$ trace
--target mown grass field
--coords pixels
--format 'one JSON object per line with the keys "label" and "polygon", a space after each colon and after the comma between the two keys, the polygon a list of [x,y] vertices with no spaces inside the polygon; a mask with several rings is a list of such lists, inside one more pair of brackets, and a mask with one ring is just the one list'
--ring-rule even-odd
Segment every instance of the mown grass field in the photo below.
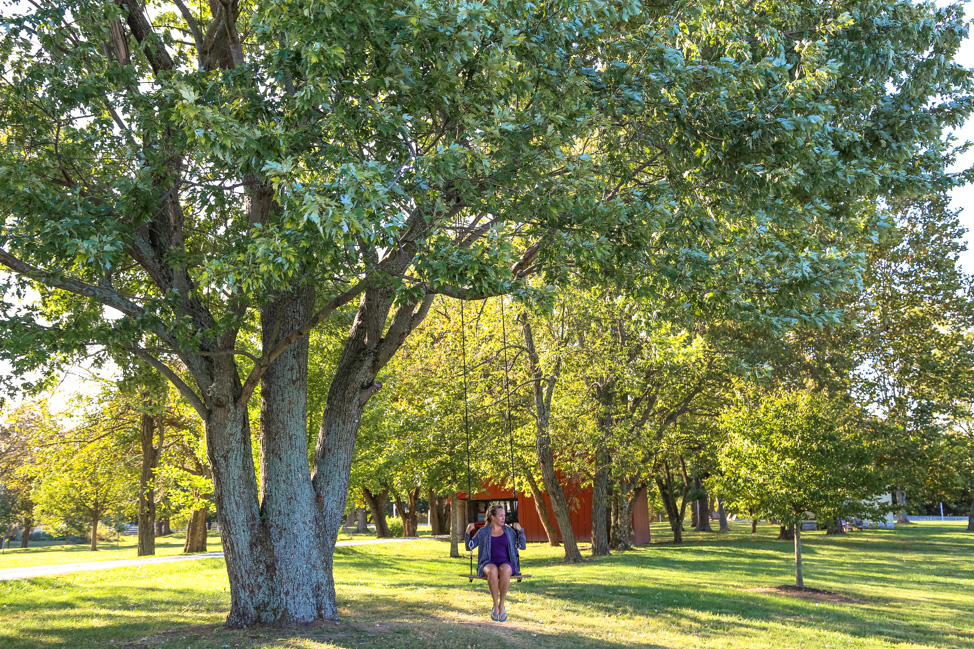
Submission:
{"label": "mown grass field", "polygon": [[[925,523],[892,531],[864,531],[841,537],[805,533],[806,586],[834,591],[839,601],[804,600],[754,589],[793,583],[792,544],[775,541],[776,527],[762,526],[753,538],[744,523],[728,534],[690,534],[682,547],[664,543],[576,566],[562,565],[559,550],[532,544],[523,555],[526,570],[536,577],[512,588],[508,624],[489,622],[489,597],[483,584],[470,585],[455,575],[466,571],[467,562],[447,559],[448,543],[436,540],[340,549],[336,564],[342,622],[313,625],[296,631],[264,629],[231,632],[220,627],[230,601],[222,559],[212,559],[0,583],[0,648],[9,649],[68,647],[293,648],[402,648],[601,647],[674,648],[891,647],[974,647],[974,535],[963,532],[963,524]],[[661,542],[670,538],[662,526],[656,526]]]}
{"label": "mown grass field", "polygon": [[[67,544],[62,541],[49,541],[31,542],[28,548],[6,548],[0,556],[0,569],[15,568],[100,561],[137,559],[137,538],[133,536],[121,536],[119,540],[99,541],[99,549],[91,553],[89,543]],[[185,532],[178,532],[173,534],[156,539],[156,556],[173,556],[182,554],[185,538]],[[222,552],[222,543],[219,532],[213,531],[208,533],[207,552]],[[354,534],[343,532],[339,535],[339,541],[369,540],[374,538],[374,534]],[[421,537],[430,534],[428,526],[420,526],[419,532]]]}

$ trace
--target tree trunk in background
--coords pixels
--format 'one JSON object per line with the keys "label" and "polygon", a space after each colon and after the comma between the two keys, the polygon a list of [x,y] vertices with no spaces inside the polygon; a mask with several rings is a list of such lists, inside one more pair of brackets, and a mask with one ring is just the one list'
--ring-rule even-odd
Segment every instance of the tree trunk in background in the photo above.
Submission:
{"label": "tree trunk in background", "polygon": [[367,513],[364,507],[356,507],[356,533],[364,534],[368,533],[367,518]]}
{"label": "tree trunk in background", "polygon": [[531,471],[525,471],[525,477],[529,485],[536,508],[537,513],[544,529],[550,546],[557,547],[560,543],[560,536],[557,528],[552,520],[546,503],[537,481]]}
{"label": "tree trunk in background", "polygon": [[694,500],[691,509],[690,525],[691,529],[695,530],[698,528],[700,519],[699,514],[698,501]]}
{"label": "tree trunk in background", "polygon": [[163,536],[163,522],[160,520],[156,520],[154,528],[154,533],[155,537],[159,537]]}
{"label": "tree trunk in background", "polygon": [[526,313],[522,313],[520,317],[525,347],[527,351],[526,358],[530,375],[533,379],[532,384],[535,414],[535,447],[542,474],[542,483],[549,498],[562,539],[565,553],[565,561],[569,563],[578,563],[582,561],[571,526],[569,506],[555,469],[550,436],[550,418],[553,393],[561,369],[561,359],[557,359],[550,376],[545,376],[535,347],[531,325]]}
{"label": "tree trunk in background", "polygon": [[610,556],[610,548],[609,531],[610,527],[608,486],[609,468],[609,455],[604,445],[600,445],[595,454],[596,469],[593,482],[592,521],[592,556]]}
{"label": "tree trunk in background", "polygon": [[846,532],[839,517],[831,517],[826,522],[826,535],[834,535],[845,534]]}
{"label": "tree trunk in background", "polygon": [[656,472],[654,479],[656,483],[664,505],[670,527],[673,534],[673,540],[674,544],[682,544],[682,515],[680,510],[677,506],[674,490],[674,484],[669,466],[664,461],[663,466],[663,476]]}
{"label": "tree trunk in background", "polygon": [[596,397],[601,409],[597,422],[600,438],[594,457],[594,473],[592,491],[592,556],[610,556],[610,544],[609,533],[610,525],[608,491],[608,481],[610,470],[610,456],[608,448],[608,442],[613,424],[612,408],[615,400],[614,384],[610,381],[597,390]]}
{"label": "tree trunk in background", "polygon": [[169,518],[167,518],[162,521],[162,536],[172,535],[173,533],[171,526],[171,522]]}
{"label": "tree trunk in background", "polygon": [[905,493],[898,489],[895,493],[897,501],[897,504],[901,506],[898,511],[896,524],[912,524],[907,515],[905,508],[907,503]]}
{"label": "tree trunk in background", "polygon": [[140,424],[140,441],[142,458],[138,499],[138,529],[137,556],[147,556],[155,554],[156,508],[153,484],[163,444],[163,430],[158,426],[159,438],[158,448],[154,442],[157,429],[156,421],[150,414],[142,413]]}
{"label": "tree trunk in background", "polygon": [[399,515],[403,523],[403,538],[418,537],[418,515],[417,506],[419,498],[420,489],[417,485],[414,489],[407,492],[407,501],[403,502],[397,491],[393,491],[394,498]]}
{"label": "tree trunk in background", "polygon": [[752,534],[756,533],[758,523],[758,519],[755,516],[755,511],[752,506],[749,511],[751,518],[751,532]]}
{"label": "tree trunk in background", "polygon": [[461,558],[459,548],[464,536],[467,523],[465,514],[466,510],[466,501],[459,499],[458,494],[454,493],[451,510],[453,521],[451,526],[450,543],[450,558]]}
{"label": "tree trunk in background", "polygon": [[974,500],[972,500],[971,511],[970,509],[968,526],[966,531],[970,532],[974,532]]}
{"label": "tree trunk in background", "polygon": [[718,498],[717,503],[717,508],[719,523],[719,532],[725,532],[730,531],[727,517],[723,505],[723,500]]}
{"label": "tree trunk in background", "polygon": [[355,509],[350,509],[347,513],[346,517],[345,526],[347,528],[351,528],[355,526],[356,522],[356,513]]}
{"label": "tree trunk in background", "polygon": [[442,526],[440,518],[439,505],[440,500],[431,488],[427,492],[427,498],[429,505],[429,513],[428,518],[431,529],[431,536],[438,536],[442,534]]}
{"label": "tree trunk in background", "polygon": [[694,479],[694,487],[703,494],[694,501],[694,506],[697,516],[697,523],[694,529],[701,532],[713,532],[710,522],[711,513],[710,510],[709,496],[706,492],[704,487],[702,478],[698,477]]}
{"label": "tree trunk in background", "polygon": [[388,538],[391,536],[386,519],[385,510],[385,505],[388,494],[388,489],[374,495],[369,489],[363,488],[363,495],[372,515],[375,532],[377,538]]}
{"label": "tree trunk in background", "polygon": [[787,527],[781,524],[779,532],[778,540],[790,541],[794,539],[794,527]]}
{"label": "tree trunk in background", "polygon": [[98,527],[100,516],[96,515],[92,517],[91,522],[90,531],[91,529],[91,536],[90,551],[97,551],[97,535]]}
{"label": "tree trunk in background", "polygon": [[799,588],[804,588],[801,545],[801,522],[793,527],[794,531],[795,555],[796,586]]}
{"label": "tree trunk in background", "polygon": [[21,548],[27,548],[29,545],[29,538],[33,528],[33,523],[32,506],[24,516],[22,523],[22,527],[23,531],[21,535]]}
{"label": "tree trunk in background", "polygon": [[621,499],[618,493],[612,492],[610,496],[611,511],[610,512],[610,525],[608,533],[610,548],[617,548],[617,530],[619,523],[619,504]]}
{"label": "tree trunk in background", "polygon": [[634,549],[633,534],[632,507],[644,488],[637,488],[636,480],[624,479],[619,482],[619,487],[616,491],[617,504],[614,504],[615,513],[613,534],[614,540],[613,549],[624,551]]}
{"label": "tree trunk in background", "polygon": [[193,511],[189,519],[183,551],[184,554],[190,554],[205,553],[207,550],[207,537],[206,520],[208,509],[204,507]]}

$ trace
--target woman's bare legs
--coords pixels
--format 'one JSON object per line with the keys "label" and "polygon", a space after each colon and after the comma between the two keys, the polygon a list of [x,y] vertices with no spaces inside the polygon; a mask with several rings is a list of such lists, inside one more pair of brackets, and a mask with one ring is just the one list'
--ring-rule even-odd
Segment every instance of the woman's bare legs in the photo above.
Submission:
{"label": "woman's bare legs", "polygon": [[[493,564],[487,564],[484,568],[484,573],[487,578],[489,587],[493,600],[493,612],[498,614],[500,610],[498,602],[499,598],[499,583],[497,566]],[[504,593],[506,594],[507,587],[505,584]],[[509,576],[508,579],[506,583],[509,583]],[[507,567],[506,565],[502,567]]]}
{"label": "woman's bare legs", "polygon": [[499,604],[497,608],[498,615],[506,612],[505,605],[506,598],[509,588],[511,578],[513,573],[512,566],[509,564],[504,564],[500,566],[500,573],[498,581],[499,591]]}

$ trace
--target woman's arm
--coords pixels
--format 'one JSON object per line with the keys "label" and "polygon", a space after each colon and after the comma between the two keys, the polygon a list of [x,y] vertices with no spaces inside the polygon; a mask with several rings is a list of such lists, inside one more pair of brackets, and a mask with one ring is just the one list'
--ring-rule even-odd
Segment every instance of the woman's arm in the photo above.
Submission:
{"label": "woman's arm", "polygon": [[515,531],[516,539],[515,543],[518,548],[522,550],[526,550],[526,535],[523,528],[519,525],[521,524],[514,522],[510,527]]}
{"label": "woman's arm", "polygon": [[[465,537],[465,544],[467,549],[471,551],[479,545],[481,541],[481,535],[480,530],[471,537],[471,533],[472,529],[476,529],[475,525],[472,523],[467,526]],[[481,528],[482,530],[487,528]]]}

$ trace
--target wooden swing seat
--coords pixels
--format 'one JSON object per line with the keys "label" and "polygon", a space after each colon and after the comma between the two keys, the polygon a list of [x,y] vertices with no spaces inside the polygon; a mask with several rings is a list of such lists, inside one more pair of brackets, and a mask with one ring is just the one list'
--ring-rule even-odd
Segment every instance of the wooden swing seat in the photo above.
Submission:
{"label": "wooden swing seat", "polygon": [[[471,584],[474,579],[487,580],[486,576],[481,577],[475,574],[460,574],[459,576],[463,578],[467,578]],[[528,574],[519,574],[517,575],[512,575],[510,580],[516,580],[517,582],[521,582],[523,578],[528,578],[532,576]]]}

